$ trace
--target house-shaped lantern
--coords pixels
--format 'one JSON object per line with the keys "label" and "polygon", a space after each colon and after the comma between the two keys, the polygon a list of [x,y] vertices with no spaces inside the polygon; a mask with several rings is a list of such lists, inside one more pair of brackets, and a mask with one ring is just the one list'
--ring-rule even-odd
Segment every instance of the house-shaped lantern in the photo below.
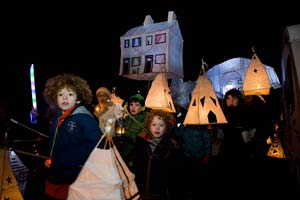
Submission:
{"label": "house-shaped lantern", "polygon": [[192,94],[192,98],[183,124],[186,125],[198,125],[219,124],[223,124],[228,123],[221,108],[212,85],[205,72],[203,63],[202,68],[195,87]]}
{"label": "house-shaped lantern", "polygon": [[147,15],[142,26],[136,27],[129,30],[124,35],[120,37],[120,45],[121,53],[119,75],[130,79],[141,80],[153,80],[159,72],[164,72],[167,79],[183,78],[183,40],[179,25],[174,12],[169,10],[168,15],[168,20],[160,23],[154,23],[150,15]]}
{"label": "house-shaped lantern", "polygon": [[268,74],[265,67],[261,62],[257,55],[256,54],[253,49],[253,55],[247,71],[245,77],[243,85],[243,91],[244,95],[268,95],[270,94],[271,82],[270,82]]}
{"label": "house-shaped lantern", "polygon": [[158,109],[163,110],[167,112],[171,112],[175,113],[176,112],[172,99],[170,89],[168,85],[168,84],[165,73],[159,73],[154,80],[153,80],[145,101],[145,106],[152,109]]}

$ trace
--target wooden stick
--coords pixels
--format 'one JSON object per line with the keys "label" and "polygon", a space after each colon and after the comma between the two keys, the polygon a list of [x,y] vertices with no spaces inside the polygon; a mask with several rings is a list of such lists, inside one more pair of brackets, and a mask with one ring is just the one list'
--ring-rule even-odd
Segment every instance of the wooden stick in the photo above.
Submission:
{"label": "wooden stick", "polygon": [[35,157],[45,159],[50,159],[50,157],[43,156],[31,153],[19,150],[12,150],[15,151],[17,153],[25,154],[26,155]]}

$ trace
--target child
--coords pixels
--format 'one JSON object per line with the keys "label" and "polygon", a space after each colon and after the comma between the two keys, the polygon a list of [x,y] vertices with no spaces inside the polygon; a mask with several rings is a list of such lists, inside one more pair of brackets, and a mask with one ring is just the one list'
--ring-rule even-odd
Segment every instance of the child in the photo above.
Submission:
{"label": "child", "polygon": [[111,92],[105,87],[101,87],[97,89],[96,94],[97,99],[98,103],[95,107],[94,110],[94,115],[98,118],[99,122],[99,127],[104,134],[106,130],[109,130],[108,134],[112,136],[115,136],[115,124],[116,120],[123,117],[123,108],[120,104],[112,102],[111,99]]}
{"label": "child", "polygon": [[62,200],[67,198],[68,190],[69,185],[75,181],[82,167],[102,135],[102,133],[95,118],[86,108],[92,101],[92,92],[87,82],[83,79],[77,76],[70,74],[61,74],[47,80],[44,91],[44,95],[49,102],[56,103],[58,109],[50,127],[49,142],[49,155],[51,159],[47,160],[45,163],[46,168],[48,168],[48,176],[46,182],[46,196],[48,200],[60,199]]}
{"label": "child", "polygon": [[167,199],[168,195],[168,191],[170,188],[171,183],[171,178],[176,176],[173,173],[172,175],[173,167],[177,165],[173,163],[176,150],[176,146],[171,138],[171,130],[175,122],[174,117],[172,113],[168,113],[160,110],[151,110],[147,115],[145,123],[146,127],[149,131],[138,134],[135,145],[136,158],[135,161],[135,168],[136,180],[142,199]]}
{"label": "child", "polygon": [[[131,96],[128,101],[124,107],[127,112],[128,115],[125,117],[125,121],[126,133],[124,140],[119,144],[119,148],[122,156],[127,165],[131,168],[133,167],[134,151],[134,145],[136,140],[136,136],[143,131],[145,122],[146,115],[145,106],[145,102],[144,98],[141,94],[137,94],[132,96]],[[127,107],[129,107],[128,109],[127,111]]]}

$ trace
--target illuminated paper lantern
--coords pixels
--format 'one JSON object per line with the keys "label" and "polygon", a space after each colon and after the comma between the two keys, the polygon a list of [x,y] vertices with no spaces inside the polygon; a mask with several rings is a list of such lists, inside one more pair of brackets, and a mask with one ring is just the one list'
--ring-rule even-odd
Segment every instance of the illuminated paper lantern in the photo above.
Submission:
{"label": "illuminated paper lantern", "polygon": [[152,109],[159,109],[163,110],[167,112],[171,112],[175,113],[176,112],[172,99],[169,86],[166,78],[165,73],[159,73],[156,77],[152,82],[151,87],[147,95],[145,102],[145,106]]}
{"label": "illuminated paper lantern", "polygon": [[244,95],[269,95],[270,93],[271,83],[267,72],[265,67],[261,62],[255,52],[253,55],[247,71],[245,77],[243,85],[243,91]]}
{"label": "illuminated paper lantern", "polygon": [[23,200],[23,197],[21,193],[17,182],[12,169],[10,162],[9,150],[5,149],[0,149],[0,159],[1,163],[0,168],[0,188],[1,190],[0,194],[1,200]]}
{"label": "illuminated paper lantern", "polygon": [[[199,75],[196,85],[193,91],[191,100],[183,125],[200,125],[217,124],[221,124],[228,123],[221,108],[212,85],[206,74],[203,72],[203,75]],[[204,66],[202,66],[202,72],[204,70]]]}
{"label": "illuminated paper lantern", "polygon": [[[242,91],[243,84],[245,77],[247,71],[251,61],[251,59],[247,58],[239,57],[235,57],[237,58],[232,58],[216,65],[207,70],[206,74],[210,80],[214,88],[214,90],[218,98],[224,98],[225,93],[232,88],[236,88]],[[273,67],[264,64],[270,80],[273,89],[277,89],[282,87],[278,77]]]}
{"label": "illuminated paper lantern", "polygon": [[28,169],[23,163],[16,153],[12,150],[9,151],[10,155],[10,164],[19,187],[19,189],[22,195],[26,194],[25,193],[27,183],[27,179],[29,170]]}
{"label": "illuminated paper lantern", "polygon": [[162,72],[166,73],[166,79],[183,78],[183,39],[180,30],[179,24],[173,11],[169,11],[167,21],[156,23],[153,20],[150,15],[146,15],[143,25],[128,30],[120,39],[120,49],[121,51],[119,75],[130,79],[141,80],[153,80],[157,74]]}
{"label": "illuminated paper lantern", "polygon": [[279,138],[277,132],[276,134],[275,132],[273,141],[268,151],[267,156],[273,157],[276,158],[287,158],[282,147],[281,142]]}

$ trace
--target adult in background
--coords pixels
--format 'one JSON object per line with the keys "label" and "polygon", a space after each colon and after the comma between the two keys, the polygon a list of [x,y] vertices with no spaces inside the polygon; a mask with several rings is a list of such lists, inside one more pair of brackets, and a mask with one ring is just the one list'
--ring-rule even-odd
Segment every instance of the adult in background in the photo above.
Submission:
{"label": "adult in background", "polygon": [[96,94],[97,99],[98,103],[94,108],[94,115],[98,118],[99,122],[99,127],[103,133],[110,134],[108,135],[115,136],[115,126],[116,120],[124,116],[124,111],[122,105],[115,103],[111,100],[111,92],[105,87],[101,87],[97,89]]}

